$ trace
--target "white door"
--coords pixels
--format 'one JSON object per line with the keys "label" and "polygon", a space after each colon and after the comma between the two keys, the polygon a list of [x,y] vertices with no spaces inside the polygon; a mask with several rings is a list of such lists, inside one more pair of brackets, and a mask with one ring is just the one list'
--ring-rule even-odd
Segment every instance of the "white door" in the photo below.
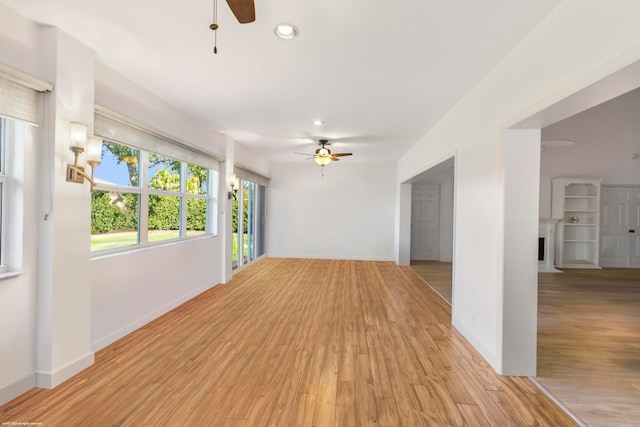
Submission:
{"label": "white door", "polygon": [[411,259],[418,260],[439,260],[440,234],[440,188],[439,184],[422,184],[416,183],[412,185],[412,205],[411,212],[412,216],[411,231]]}
{"label": "white door", "polygon": [[630,242],[629,260],[628,267],[640,268],[640,187],[631,187],[631,206],[630,211],[631,213],[628,233]]}
{"label": "white door", "polygon": [[634,187],[607,187],[602,188],[602,194],[600,256],[600,265],[604,267],[621,267],[640,266],[640,233],[639,202],[640,188]]}

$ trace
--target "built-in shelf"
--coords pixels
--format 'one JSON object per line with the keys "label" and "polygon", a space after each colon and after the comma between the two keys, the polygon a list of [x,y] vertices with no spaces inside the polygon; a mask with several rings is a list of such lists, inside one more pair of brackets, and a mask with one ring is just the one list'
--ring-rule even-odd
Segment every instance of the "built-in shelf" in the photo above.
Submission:
{"label": "built-in shelf", "polygon": [[558,268],[599,268],[599,222],[600,191],[601,179],[566,178],[552,179],[552,217],[562,218],[557,226],[556,238],[555,263]]}

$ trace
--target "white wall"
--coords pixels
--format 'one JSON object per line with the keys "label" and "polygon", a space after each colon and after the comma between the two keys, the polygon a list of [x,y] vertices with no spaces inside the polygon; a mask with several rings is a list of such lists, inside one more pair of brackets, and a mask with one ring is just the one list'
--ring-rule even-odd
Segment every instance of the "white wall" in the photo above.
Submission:
{"label": "white wall", "polygon": [[93,354],[90,350],[90,296],[88,268],[88,253],[90,222],[90,195],[87,186],[66,183],[66,165],[73,162],[73,155],[69,149],[70,121],[79,121],[90,125],[93,121],[93,97],[94,57],[92,51],[71,37],[53,27],[42,27],[43,51],[43,67],[46,79],[54,83],[55,91],[48,96],[41,133],[48,138],[41,142],[46,153],[43,168],[43,197],[50,198],[49,217],[41,224],[38,247],[39,259],[38,316],[36,371],[38,386],[46,388],[54,387],[81,370],[93,363]]}
{"label": "white wall", "polygon": [[268,177],[270,173],[270,167],[268,161],[250,150],[243,145],[236,142],[233,145],[233,162],[237,165],[248,169],[253,172]]}
{"label": "white wall", "polygon": [[125,77],[101,63],[96,61],[95,68],[95,96],[96,104],[102,106],[160,132],[174,139],[199,149],[217,158],[224,158],[226,153],[226,145],[221,136],[215,129],[201,120],[177,108],[166,101],[159,98],[149,91],[137,85]]}
{"label": "white wall", "polygon": [[[0,378],[0,405],[35,386],[54,387],[93,362],[93,351],[97,350],[224,279],[223,251],[225,243],[221,237],[210,236],[116,255],[90,258],[90,186],[65,182],[65,164],[72,162],[73,156],[68,147],[69,121],[74,120],[85,122],[92,131],[94,102],[221,159],[227,155],[228,145],[218,133],[199,119],[183,112],[95,61],[93,51],[54,27],[42,27],[31,23],[0,3],[0,61],[19,70],[54,83],[54,92],[43,96],[44,111],[40,129],[28,131],[24,151],[25,158],[24,203],[23,274],[0,280]],[[226,224],[225,212],[230,204],[224,197],[224,178],[222,174],[217,207],[214,212],[219,224]],[[238,155],[245,167],[267,174],[269,166],[244,151]]]}
{"label": "white wall", "polygon": [[[37,232],[40,214],[40,203],[37,190],[40,179],[40,144],[36,139],[37,129],[27,127],[27,140],[22,150],[24,157],[34,160],[25,164],[24,194],[23,241],[23,274],[16,277],[0,280],[0,368],[0,404],[22,393],[35,386],[36,318],[37,272]],[[38,26],[26,20],[3,4],[0,4],[0,61],[13,67],[40,77],[40,46]]]}
{"label": "white wall", "polygon": [[451,176],[440,181],[441,188],[440,231],[440,252],[439,261],[444,262],[452,262],[453,258],[453,240],[454,196],[454,178],[452,172]]}
{"label": "white wall", "polygon": [[96,351],[133,331],[166,312],[211,287],[223,281],[222,272],[222,253],[221,240],[216,236],[191,241],[165,245],[161,247],[92,260],[90,268],[91,273],[91,327],[92,349]]}
{"label": "white wall", "polygon": [[[456,197],[453,323],[482,354],[498,372],[503,372],[503,356],[510,345],[505,339],[503,324],[503,289],[510,284],[503,281],[505,234],[505,201],[504,128],[510,126],[604,76],[640,58],[640,30],[636,18],[640,12],[640,3],[633,0],[618,0],[615,4],[593,1],[565,0],[544,20],[398,162],[397,186],[422,172],[436,159],[445,157],[447,153],[456,150]],[[537,278],[533,276],[528,279],[533,287]],[[402,215],[398,204],[396,214]],[[535,374],[529,370],[520,374]],[[530,238],[535,241],[536,231]],[[539,180],[537,174],[530,179]]]}
{"label": "white wall", "polygon": [[348,158],[324,168],[324,178],[321,177],[321,167],[310,161],[303,163],[281,163],[271,164],[271,179],[269,189],[267,252],[269,256],[280,257],[325,258],[383,260],[393,260],[393,216],[394,192],[393,179],[395,172],[394,165],[390,163],[364,163],[350,162]]}
{"label": "white wall", "polygon": [[40,26],[26,19],[21,15],[12,9],[2,3],[0,3],[0,41],[0,62],[7,64],[17,69],[37,77],[42,78],[41,56],[41,35]]}
{"label": "white wall", "polygon": [[[214,285],[225,282],[225,270],[224,255],[225,234],[223,229],[228,202],[224,191],[225,175],[222,169],[219,175],[220,187],[218,194],[218,205],[214,212],[218,222],[218,235],[104,257],[94,257],[90,264],[91,286],[91,347],[95,352]],[[100,63],[96,63],[96,103],[176,139],[220,158],[227,156],[227,150],[233,148],[233,144],[227,144],[227,139],[202,121],[176,108]]]}
{"label": "white wall", "polygon": [[565,139],[572,140],[577,143],[571,146],[546,148],[541,154],[540,205],[540,217],[551,217],[551,179],[559,177],[595,177],[603,179],[603,184],[640,184],[640,158],[633,159],[634,154],[640,155],[640,121],[637,116],[640,109],[640,90],[635,90],[557,123],[542,129],[542,140]]}

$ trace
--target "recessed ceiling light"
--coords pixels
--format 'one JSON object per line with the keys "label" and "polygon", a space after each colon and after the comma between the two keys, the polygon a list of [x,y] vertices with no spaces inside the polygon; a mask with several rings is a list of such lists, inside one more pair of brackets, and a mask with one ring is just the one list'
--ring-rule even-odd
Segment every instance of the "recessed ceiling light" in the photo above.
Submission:
{"label": "recessed ceiling light", "polygon": [[299,34],[299,30],[293,25],[284,23],[277,25],[274,29],[275,34],[280,38],[287,40],[296,38]]}
{"label": "recessed ceiling light", "polygon": [[321,120],[314,120],[312,125],[319,126],[323,125],[323,121]]}

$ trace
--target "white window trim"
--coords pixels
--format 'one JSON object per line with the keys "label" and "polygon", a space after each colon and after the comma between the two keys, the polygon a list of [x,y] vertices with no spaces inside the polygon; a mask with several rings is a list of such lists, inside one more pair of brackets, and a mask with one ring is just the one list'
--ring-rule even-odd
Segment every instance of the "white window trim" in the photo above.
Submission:
{"label": "white window trim", "polygon": [[0,219],[0,275],[5,275],[8,271],[8,267],[6,261],[6,254],[9,248],[7,235],[10,229],[7,222],[8,218],[7,212],[8,204],[8,195],[10,190],[10,186],[6,168],[8,163],[6,157],[10,151],[7,147],[8,136],[7,121],[0,118],[0,146],[0,181],[1,187],[0,210],[1,214]]}
{"label": "white window trim", "polygon": [[2,202],[2,220],[0,238],[0,279],[10,278],[22,274],[23,251],[23,206],[24,202],[22,184],[14,185],[14,181],[23,181],[24,176],[24,162],[23,153],[26,135],[23,124],[10,120],[5,120],[2,129],[0,146],[3,150],[3,161],[1,178],[3,187],[1,204]]}
{"label": "white window trim", "polygon": [[[196,164],[194,165],[208,169],[208,179],[207,194],[188,194],[186,185],[187,165],[191,163],[163,154],[152,153],[181,162],[180,185],[181,190],[177,192],[149,189],[148,166],[150,152],[131,145],[115,141],[109,141],[138,149],[140,153],[140,159],[138,175],[138,187],[98,184],[94,185],[94,190],[105,191],[116,191],[124,193],[133,193],[139,195],[138,243],[131,245],[108,249],[92,251],[92,259],[100,259],[112,255],[127,253],[150,248],[169,245],[179,242],[216,237],[215,231],[217,227],[213,227],[213,221],[217,221],[217,186],[213,185],[214,174],[219,172]],[[149,195],[158,195],[175,196],[181,198],[180,209],[180,237],[151,242],[148,241],[148,207]],[[200,198],[208,200],[207,207],[207,216],[205,226],[205,233],[187,237],[187,202],[188,198]]]}

